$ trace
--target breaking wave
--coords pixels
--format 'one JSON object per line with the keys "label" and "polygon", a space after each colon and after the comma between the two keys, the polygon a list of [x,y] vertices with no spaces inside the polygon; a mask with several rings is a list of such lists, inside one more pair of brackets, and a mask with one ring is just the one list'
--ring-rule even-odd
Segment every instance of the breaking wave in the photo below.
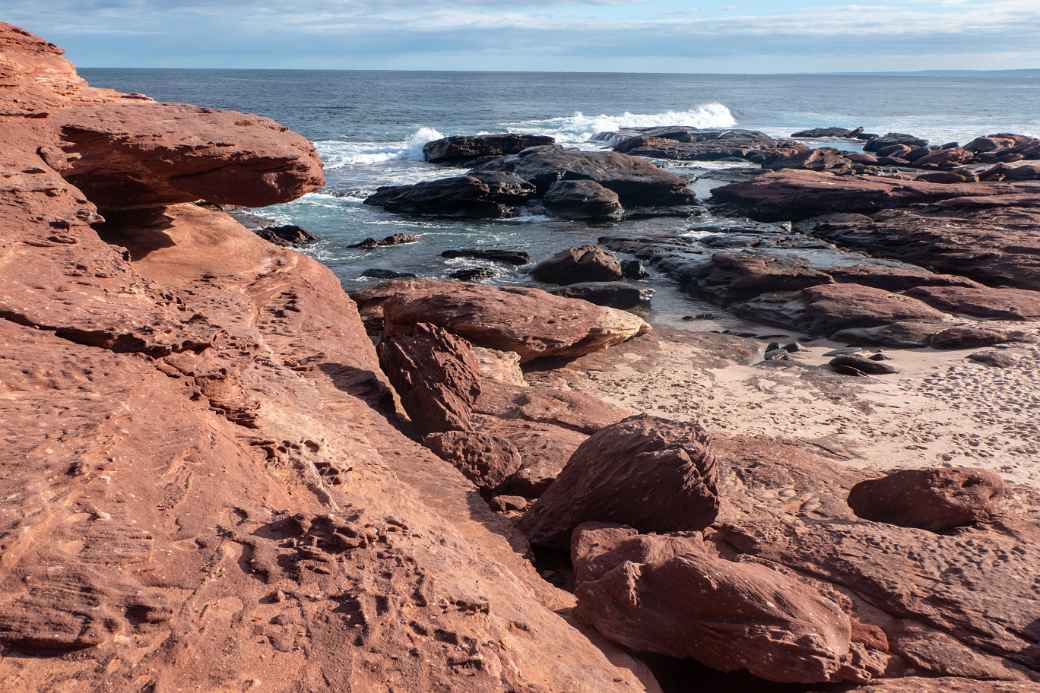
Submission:
{"label": "breaking wave", "polygon": [[394,160],[422,161],[424,144],[444,137],[438,130],[428,127],[421,127],[406,140],[386,142],[348,142],[336,140],[323,140],[315,143],[317,150],[325,164],[326,169],[335,169],[350,166],[371,166]]}
{"label": "breaking wave", "polygon": [[570,116],[525,121],[505,124],[509,129],[520,133],[549,135],[564,143],[578,143],[587,142],[596,134],[602,132],[613,132],[626,128],[681,125],[702,128],[723,128],[736,126],[737,120],[726,105],[715,102],[700,105],[685,111],[669,111],[652,114],[625,113],[620,115],[599,115],[589,116],[577,111]]}

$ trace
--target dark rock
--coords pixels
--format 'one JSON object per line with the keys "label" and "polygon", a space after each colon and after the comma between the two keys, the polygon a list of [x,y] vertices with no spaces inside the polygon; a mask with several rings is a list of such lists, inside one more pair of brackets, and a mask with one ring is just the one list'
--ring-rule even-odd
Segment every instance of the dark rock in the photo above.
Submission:
{"label": "dark rock", "polygon": [[766,292],[794,291],[812,286],[834,282],[828,274],[811,268],[805,260],[795,257],[781,257],[749,251],[732,253],[717,253],[711,256],[710,265],[704,276],[696,284],[700,291],[720,298],[725,302],[750,298]]}
{"label": "dark rock", "polygon": [[573,284],[550,291],[556,295],[581,299],[599,305],[622,309],[629,309],[649,305],[656,291],[652,288],[636,286],[623,282],[607,282],[586,282]]}
{"label": "dark rock", "polygon": [[898,369],[873,359],[850,355],[836,357],[827,364],[836,372],[845,375],[861,376],[866,375],[878,375],[898,373]]}
{"label": "dark rock", "polygon": [[417,429],[425,434],[453,430],[470,430],[472,409],[480,392],[480,373],[479,364],[470,344],[465,340],[435,325],[417,322],[406,330],[399,328],[385,335],[379,346],[380,364],[399,395],[406,411]]}
{"label": "dark rock", "polygon": [[569,219],[582,220],[617,220],[622,218],[624,211],[616,193],[591,180],[561,180],[553,184],[546,193],[543,201],[546,208],[553,216]]}
{"label": "dark rock", "polygon": [[860,482],[853,487],[848,498],[849,505],[858,516],[873,521],[935,531],[942,531],[989,521],[996,511],[1005,493],[1004,481],[996,474],[988,470],[968,468],[926,469],[898,471],[881,478]]}
{"label": "dark rock", "polygon": [[565,285],[586,282],[607,282],[619,280],[623,275],[620,264],[612,253],[596,245],[584,245],[565,250],[535,266],[531,271],[531,275],[539,281],[554,284]]}
{"label": "dark rock", "polygon": [[479,281],[494,277],[496,274],[493,269],[485,267],[479,267],[477,268],[469,268],[451,272],[448,276],[453,279],[461,281]]}
{"label": "dark rock", "polygon": [[598,521],[623,523],[647,531],[699,530],[711,524],[718,512],[717,469],[708,434],[696,424],[675,422],[640,414],[598,431],[577,449],[559,476],[521,520],[520,525],[534,545],[569,546],[571,531],[582,522]]}
{"label": "dark rock", "polygon": [[864,148],[867,152],[879,152],[895,145],[905,145],[911,147],[920,147],[928,145],[928,141],[911,135],[899,133],[887,133],[887,134],[872,140],[867,143]]}
{"label": "dark rock", "polygon": [[310,244],[320,240],[319,237],[297,225],[283,225],[279,226],[272,226],[254,230],[257,235],[274,244],[282,246],[298,246]]}
{"label": "dark rock", "polygon": [[551,145],[556,141],[548,136],[506,133],[470,136],[455,136],[429,142],[423,148],[424,159],[428,162],[433,163],[456,164],[484,157],[508,155],[517,153],[529,147]]}
{"label": "dark rock", "polygon": [[539,194],[544,194],[559,180],[591,180],[615,192],[625,207],[689,205],[695,202],[695,195],[688,187],[685,179],[663,170],[644,159],[615,152],[603,152],[583,151],[556,146],[533,147],[517,154],[492,160],[473,170],[472,175],[480,176],[493,172],[513,173],[536,187]]}
{"label": "dark rock", "polygon": [[845,138],[850,139],[855,138],[863,133],[863,128],[857,128],[853,130],[837,127],[829,127],[825,128],[818,128],[800,131],[792,134],[791,138],[806,138],[811,139],[834,138]]}
{"label": "dark rock", "polygon": [[415,278],[417,275],[410,273],[397,272],[397,271],[378,268],[371,268],[363,271],[360,276],[364,277],[382,279],[394,279]]}
{"label": "dark rock", "polygon": [[409,214],[466,218],[495,218],[516,216],[517,212],[516,205],[523,204],[534,192],[534,187],[513,176],[496,173],[490,175],[474,174],[418,183],[413,185],[380,187],[376,193],[365,200],[365,204],[382,207],[389,211]]}
{"label": "dark rock", "polygon": [[467,249],[455,249],[443,251],[440,255],[445,258],[472,258],[483,259],[518,266],[528,264],[530,260],[528,252],[519,250],[486,249],[480,248],[471,248]]}
{"label": "dark rock", "polygon": [[621,262],[621,266],[623,277],[627,279],[641,280],[649,277],[649,273],[645,269],[643,263],[639,260],[625,260]]}
{"label": "dark rock", "polygon": [[367,238],[360,242],[347,247],[366,250],[412,243],[418,241],[419,236],[411,234],[398,233],[382,238],[384,239]]}

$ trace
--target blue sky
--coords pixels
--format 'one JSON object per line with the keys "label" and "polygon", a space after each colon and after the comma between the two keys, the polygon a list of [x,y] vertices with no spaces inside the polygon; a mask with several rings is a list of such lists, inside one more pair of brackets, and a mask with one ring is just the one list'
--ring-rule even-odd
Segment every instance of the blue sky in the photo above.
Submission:
{"label": "blue sky", "polygon": [[65,47],[77,65],[97,67],[242,67],[360,69],[443,69],[757,73],[943,69],[999,69],[1040,68],[1040,0],[893,0],[855,4],[825,0],[682,1],[678,0],[395,0],[4,0],[0,18],[23,26]]}

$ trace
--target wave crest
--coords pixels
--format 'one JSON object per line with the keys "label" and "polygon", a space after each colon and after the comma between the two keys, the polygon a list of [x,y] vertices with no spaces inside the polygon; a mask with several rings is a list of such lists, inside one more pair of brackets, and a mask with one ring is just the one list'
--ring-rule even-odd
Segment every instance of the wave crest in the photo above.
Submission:
{"label": "wave crest", "polygon": [[669,111],[651,114],[642,114],[626,112],[620,115],[603,114],[592,116],[577,112],[570,116],[528,121],[512,124],[511,128],[523,133],[552,135],[562,142],[587,142],[598,132],[614,132],[626,128],[682,125],[701,128],[724,128],[736,126],[737,121],[728,107],[721,103],[711,102],[683,111]]}
{"label": "wave crest", "polygon": [[424,161],[423,148],[426,143],[445,137],[437,130],[430,127],[420,127],[407,140],[386,142],[348,142],[337,140],[325,140],[315,142],[315,146],[327,169],[335,169],[351,166],[371,166],[394,160]]}

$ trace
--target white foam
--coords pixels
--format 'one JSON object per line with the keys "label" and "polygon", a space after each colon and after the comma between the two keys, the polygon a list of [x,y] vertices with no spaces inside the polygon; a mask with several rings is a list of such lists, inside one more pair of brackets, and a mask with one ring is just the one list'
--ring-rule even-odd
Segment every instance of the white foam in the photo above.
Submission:
{"label": "white foam", "polygon": [[737,121],[726,105],[716,102],[699,105],[687,111],[669,111],[651,114],[641,114],[626,112],[620,115],[602,115],[588,116],[578,111],[569,116],[505,124],[513,131],[528,134],[548,134],[565,143],[586,143],[596,134],[602,132],[615,132],[624,128],[667,126],[686,126],[702,128],[722,128],[735,126]]}
{"label": "white foam", "polygon": [[324,140],[315,142],[315,146],[323,161],[326,169],[336,169],[351,166],[372,166],[395,160],[423,161],[423,145],[443,137],[438,130],[428,127],[421,127],[406,140],[385,142],[348,142],[337,140]]}

